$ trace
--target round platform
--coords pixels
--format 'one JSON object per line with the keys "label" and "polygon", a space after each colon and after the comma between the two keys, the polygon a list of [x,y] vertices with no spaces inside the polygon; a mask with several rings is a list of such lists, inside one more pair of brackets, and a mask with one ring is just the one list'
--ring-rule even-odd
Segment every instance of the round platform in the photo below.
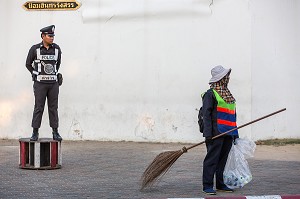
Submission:
{"label": "round platform", "polygon": [[30,138],[22,138],[18,140],[20,144],[20,149],[19,168],[26,169],[57,169],[61,168],[62,163],[61,148],[61,142],[59,141],[54,140],[51,138],[41,138],[36,141],[30,141]]}

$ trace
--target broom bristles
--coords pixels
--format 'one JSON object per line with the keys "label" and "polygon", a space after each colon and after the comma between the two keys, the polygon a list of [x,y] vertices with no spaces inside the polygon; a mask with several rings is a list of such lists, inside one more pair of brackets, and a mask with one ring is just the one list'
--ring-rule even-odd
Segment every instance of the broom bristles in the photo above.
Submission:
{"label": "broom bristles", "polygon": [[141,190],[142,190],[147,187],[151,186],[169,170],[174,163],[183,153],[187,152],[186,148],[185,147],[181,150],[175,151],[169,151],[163,152],[156,156],[154,160],[152,162],[147,168],[144,172],[141,178],[142,183],[141,186]]}

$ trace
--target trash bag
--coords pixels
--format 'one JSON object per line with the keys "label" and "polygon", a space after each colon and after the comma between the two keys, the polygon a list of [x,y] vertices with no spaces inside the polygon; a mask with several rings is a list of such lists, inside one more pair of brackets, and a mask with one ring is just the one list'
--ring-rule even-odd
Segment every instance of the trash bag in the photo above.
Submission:
{"label": "trash bag", "polygon": [[254,152],[256,147],[256,144],[252,141],[244,139],[237,138],[230,151],[228,157],[224,171],[223,176],[225,185],[232,189],[234,189],[241,188],[247,184],[252,180],[252,176],[248,163],[246,159],[254,156]]}
{"label": "trash bag", "polygon": [[250,159],[248,158],[254,157],[254,153],[256,148],[256,146],[255,142],[250,140],[246,139],[237,138],[236,141],[236,146],[243,154],[245,158],[246,159]]}

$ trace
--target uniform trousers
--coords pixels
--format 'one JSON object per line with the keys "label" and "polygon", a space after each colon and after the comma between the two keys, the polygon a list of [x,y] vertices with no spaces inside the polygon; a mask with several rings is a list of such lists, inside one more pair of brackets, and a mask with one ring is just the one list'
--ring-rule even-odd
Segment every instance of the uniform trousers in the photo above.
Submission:
{"label": "uniform trousers", "polygon": [[233,140],[232,136],[227,135],[215,139],[210,143],[206,143],[207,153],[203,163],[203,190],[210,188],[213,188],[214,184],[213,182],[214,178],[214,175],[216,175],[216,189],[224,187],[223,174],[226,163],[232,144]]}
{"label": "uniform trousers", "polygon": [[59,86],[57,82],[53,83],[43,83],[36,81],[35,81],[33,85],[35,99],[34,112],[33,110],[32,127],[35,128],[40,128],[46,100],[47,99],[48,110],[50,127],[54,128],[58,128],[58,124],[59,120],[58,115],[58,102]]}

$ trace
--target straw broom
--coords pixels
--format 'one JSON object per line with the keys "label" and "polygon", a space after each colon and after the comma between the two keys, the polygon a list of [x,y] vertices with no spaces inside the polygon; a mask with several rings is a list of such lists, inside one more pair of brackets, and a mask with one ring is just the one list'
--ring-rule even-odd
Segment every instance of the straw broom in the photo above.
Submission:
{"label": "straw broom", "polygon": [[[147,168],[144,172],[141,178],[141,190],[142,190],[147,187],[151,187],[157,180],[164,176],[179,157],[184,153],[189,152],[187,151],[202,144],[206,142],[204,141],[200,142],[200,143],[193,145],[189,147],[188,148],[184,147],[180,150],[176,151],[169,151],[163,152],[156,156],[154,160],[152,162]],[[230,130],[218,135],[213,137],[212,139],[215,139],[233,131],[254,123],[271,116],[286,110],[286,108],[277,111],[257,119]]]}

